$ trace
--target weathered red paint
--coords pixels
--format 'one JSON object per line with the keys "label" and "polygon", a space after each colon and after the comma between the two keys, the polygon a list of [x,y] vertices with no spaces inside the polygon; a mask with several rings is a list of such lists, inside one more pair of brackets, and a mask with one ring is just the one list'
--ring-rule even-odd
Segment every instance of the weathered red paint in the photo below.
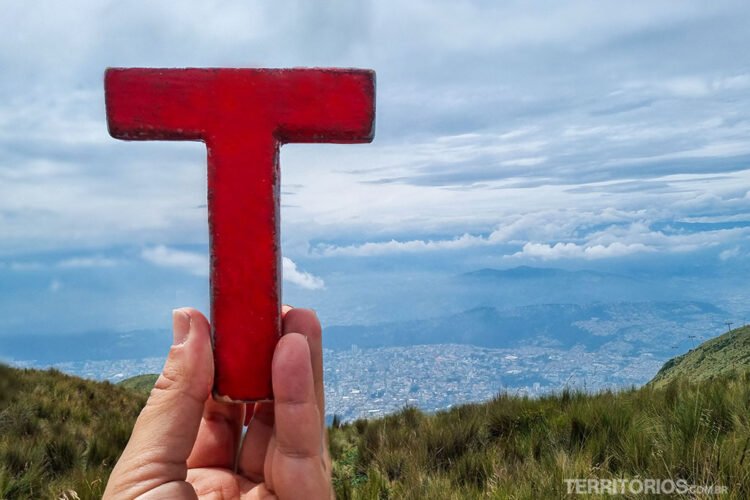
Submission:
{"label": "weathered red paint", "polygon": [[215,366],[214,398],[235,401],[256,401],[272,399],[271,360],[280,332],[279,157],[280,144],[324,142],[345,143],[371,142],[374,131],[374,73],[368,70],[314,69],[162,69],[116,68],[107,70],[105,76],[106,107],[110,134],[116,138],[128,140],[192,140],[205,142],[208,150],[208,202],[211,262],[211,316]]}

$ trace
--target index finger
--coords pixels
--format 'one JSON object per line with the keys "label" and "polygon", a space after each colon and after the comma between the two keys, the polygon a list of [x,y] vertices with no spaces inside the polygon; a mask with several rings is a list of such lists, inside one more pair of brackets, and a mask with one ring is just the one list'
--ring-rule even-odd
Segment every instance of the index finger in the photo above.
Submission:
{"label": "index finger", "polygon": [[313,376],[315,396],[322,423],[325,423],[325,400],[322,344],[322,331],[320,323],[314,311],[309,309],[294,308],[288,311],[284,318],[282,328],[283,335],[291,333],[299,333],[303,335],[307,338],[309,347]]}
{"label": "index finger", "polygon": [[330,477],[327,472],[323,443],[324,430],[321,425],[314,387],[309,343],[302,334],[290,333],[281,338],[275,352],[273,363],[273,374],[275,430],[270,447],[272,455],[265,465],[265,480],[267,485],[276,492],[279,498],[328,498],[330,494]]}

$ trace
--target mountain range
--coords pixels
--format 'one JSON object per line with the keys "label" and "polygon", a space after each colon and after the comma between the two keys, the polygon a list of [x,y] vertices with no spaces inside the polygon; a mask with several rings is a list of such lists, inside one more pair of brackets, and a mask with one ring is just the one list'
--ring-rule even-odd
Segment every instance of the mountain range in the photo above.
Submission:
{"label": "mountain range", "polygon": [[[664,360],[717,330],[731,314],[711,301],[697,299],[686,291],[689,287],[608,272],[520,266],[508,269],[481,269],[454,276],[438,287],[442,293],[450,290],[453,295],[441,298],[447,307],[431,307],[419,317],[356,323],[324,326],[324,347],[333,350],[379,347],[396,347],[431,344],[463,344],[495,348],[512,348],[520,346],[547,346],[563,348],[578,345],[594,350],[610,342],[623,341],[642,350],[661,352]],[[24,335],[12,334],[0,335],[0,361],[31,361],[33,366],[42,366],[56,363],[163,357],[171,342],[170,331],[153,329],[122,332],[105,330],[73,334]]]}
{"label": "mountain range", "polygon": [[497,348],[508,348],[523,345],[540,345],[567,347],[580,344],[590,349],[597,349],[603,344],[626,335],[635,343],[657,349],[664,346],[659,343],[667,338],[669,345],[685,340],[674,336],[675,330],[696,322],[719,321],[725,314],[720,308],[705,302],[686,301],[682,302],[648,302],[576,304],[544,304],[504,309],[489,307],[479,307],[456,314],[421,320],[393,322],[362,326],[353,325],[327,327],[324,332],[324,346],[331,349],[348,349],[353,345],[363,348],[455,343]]}
{"label": "mountain range", "polygon": [[[706,330],[711,324],[722,325],[727,313],[710,303],[691,301],[673,302],[635,302],[579,304],[543,304],[503,309],[488,306],[478,307],[458,313],[424,319],[381,323],[370,325],[335,325],[324,328],[324,347],[333,350],[350,349],[353,345],[361,348],[394,347],[430,344],[468,344],[481,347],[508,348],[526,345],[565,347],[580,345],[594,350],[608,342],[625,339],[633,346],[660,351],[688,342],[688,331]],[[171,333],[165,330],[140,330],[128,332],[93,332],[71,335],[3,336],[0,340],[0,357],[9,360],[33,360],[37,365],[73,361],[163,357],[171,345]]]}

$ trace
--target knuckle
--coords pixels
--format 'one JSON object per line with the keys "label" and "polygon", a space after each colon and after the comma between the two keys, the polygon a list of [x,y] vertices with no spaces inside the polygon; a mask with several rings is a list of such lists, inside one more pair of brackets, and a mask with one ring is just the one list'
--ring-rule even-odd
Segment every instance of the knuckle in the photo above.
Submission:
{"label": "knuckle", "polygon": [[176,358],[180,355],[181,346],[173,346],[170,351],[169,357],[162,371],[150,393],[146,406],[158,406],[184,397],[203,403],[206,398],[197,393],[197,388],[190,385],[189,374],[182,363],[176,362]]}

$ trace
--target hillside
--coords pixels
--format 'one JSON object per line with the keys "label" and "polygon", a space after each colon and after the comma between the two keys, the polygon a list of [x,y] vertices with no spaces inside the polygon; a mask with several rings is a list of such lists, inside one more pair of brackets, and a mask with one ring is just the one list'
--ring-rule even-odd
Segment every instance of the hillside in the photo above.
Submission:
{"label": "hillside", "polygon": [[157,374],[145,374],[136,376],[120,381],[117,385],[144,395],[148,396],[152,389],[159,375]]}
{"label": "hillside", "polygon": [[650,383],[657,387],[661,387],[676,379],[685,379],[697,382],[728,374],[745,372],[750,370],[750,326],[744,326],[707,341],[696,348],[682,355],[667,361]]}
{"label": "hillside", "polygon": [[[690,484],[727,486],[730,494],[721,498],[750,498],[750,393],[750,374],[722,376],[696,384],[678,380],[661,389],[653,387],[595,394],[565,392],[535,400],[504,394],[486,403],[465,405],[431,415],[409,407],[389,417],[330,426],[330,445],[337,498],[381,499],[388,498],[566,498],[565,478],[634,478],[684,479]],[[75,491],[81,499],[100,497],[109,472],[128,437],[133,422],[144,401],[145,378],[132,390],[105,383],[85,381],[53,371],[18,370],[0,366],[0,498],[58,498],[63,491]]]}
{"label": "hillside", "polygon": [[[729,494],[720,498],[750,499],[750,460],[746,459],[750,442],[750,375],[716,378],[696,385],[679,380],[662,389],[651,387],[590,395],[569,392],[534,400],[504,394],[487,403],[466,405],[429,416],[410,408],[379,420],[363,420],[331,429],[330,444],[334,461],[334,480],[339,498],[577,498],[566,494],[565,478],[625,479],[639,478],[683,479],[689,484],[726,486]],[[647,494],[631,498],[650,498]]]}
{"label": "hillside", "polygon": [[130,436],[132,425],[146,400],[144,396],[106,382],[94,382],[62,374],[58,371],[18,370],[0,364],[0,499],[59,498],[64,491],[75,491],[81,500],[100,498],[110,472]]}

